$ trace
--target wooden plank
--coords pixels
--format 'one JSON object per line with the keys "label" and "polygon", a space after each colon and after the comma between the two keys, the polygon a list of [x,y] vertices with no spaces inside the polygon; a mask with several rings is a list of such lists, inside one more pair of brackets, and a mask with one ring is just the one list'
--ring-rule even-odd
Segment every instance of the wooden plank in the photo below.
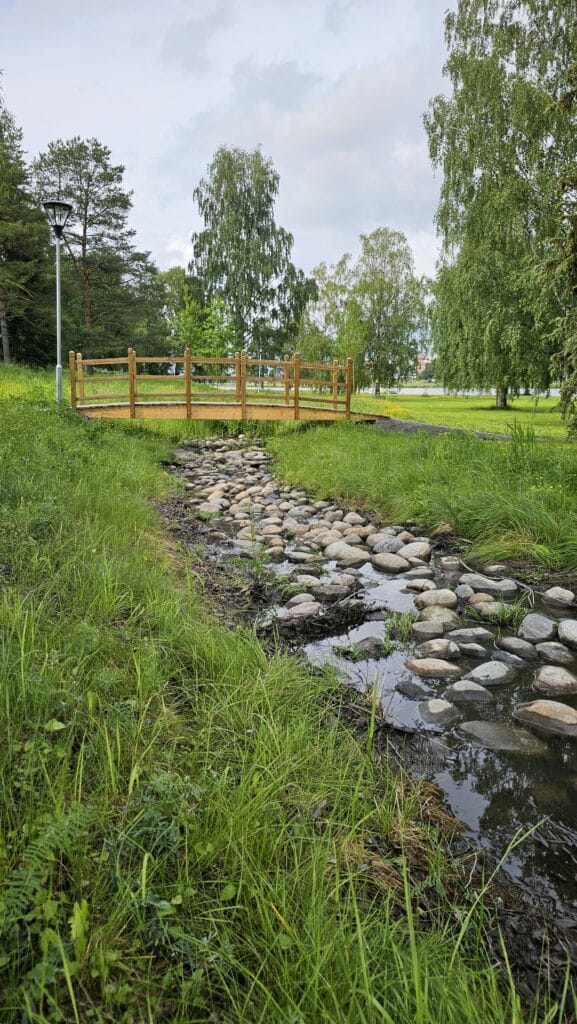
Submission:
{"label": "wooden plank", "polygon": [[157,357],[151,356],[135,356],[135,362],[140,364],[144,363],[151,364],[184,364],[184,357],[172,356]]}
{"label": "wooden plank", "polygon": [[103,394],[92,394],[88,395],[86,400],[90,403],[102,400],[105,401],[111,401],[117,399],[122,399],[126,400],[129,396],[125,392],[121,392],[117,393],[110,392]]}
{"label": "wooden plank", "polygon": [[77,393],[76,370],[76,366],[75,351],[69,351],[69,365],[70,377],[71,399],[71,408],[76,411],[77,403]]}
{"label": "wooden plank", "polygon": [[338,360],[334,359],[333,363],[332,378],[332,392],[333,408],[336,409],[338,402],[338,387],[339,367]]}
{"label": "wooden plank", "polygon": [[110,358],[82,359],[82,361],[85,366],[94,365],[111,365],[126,364],[130,361],[128,357],[112,357]]}
{"label": "wooden plank", "polygon": [[202,374],[191,374],[191,379],[194,380],[204,381],[206,380],[223,381],[227,381],[231,382],[235,378],[231,375]]}
{"label": "wooden plank", "polygon": [[240,368],[240,393],[241,415],[242,420],[246,419],[246,367],[247,363],[246,356],[244,349],[241,353]]}
{"label": "wooden plank", "polygon": [[79,399],[82,403],[85,399],[84,381],[83,370],[83,362],[82,355],[79,351],[77,354],[77,366],[78,388],[78,393]]}
{"label": "wooden plank", "polygon": [[86,379],[86,383],[92,384],[99,383],[114,383],[121,380],[129,380],[129,374],[120,374],[114,373],[107,376],[92,376]]}
{"label": "wooden plank", "polygon": [[235,361],[235,395],[236,401],[240,403],[241,399],[241,352],[236,352],[234,357]]}
{"label": "wooden plank", "polygon": [[[293,419],[293,408],[283,406],[279,407],[247,404],[244,417],[240,405],[218,405],[210,403],[201,404],[192,405],[191,418],[198,420],[224,420],[235,421],[248,418],[262,421],[289,420]],[[182,403],[152,403],[148,405],[136,405],[136,419],[179,419],[186,420],[186,405]],[[95,418],[130,418],[130,406],[124,403],[106,407],[98,406],[88,406],[82,410],[83,415]],[[329,422],[339,419],[344,419],[346,414],[342,411],[336,412],[332,410],[311,408],[301,404],[299,411],[301,420],[322,421]],[[359,421],[373,421],[378,417],[353,413],[352,418]]]}
{"label": "wooden plank", "polygon": [[[301,365],[301,369],[312,370],[320,370],[330,372],[332,372],[334,364],[328,363],[324,363],[302,362]],[[341,364],[338,363],[338,360],[335,360],[338,366],[339,372],[344,371],[345,367]]]}
{"label": "wooden plank", "polygon": [[284,401],[287,406],[290,404],[290,360],[288,354],[285,354],[283,359],[284,375]]}

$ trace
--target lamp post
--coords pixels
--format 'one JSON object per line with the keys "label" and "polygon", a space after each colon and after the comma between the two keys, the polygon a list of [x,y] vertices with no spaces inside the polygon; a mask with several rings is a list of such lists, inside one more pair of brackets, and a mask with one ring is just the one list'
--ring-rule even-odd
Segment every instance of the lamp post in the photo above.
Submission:
{"label": "lamp post", "polygon": [[43,202],[48,221],[54,232],[56,244],[56,330],[57,352],[56,375],[56,401],[59,406],[62,400],[62,368],[61,345],[61,290],[60,259],[60,242],[66,224],[72,210],[72,205],[64,200],[52,199]]}

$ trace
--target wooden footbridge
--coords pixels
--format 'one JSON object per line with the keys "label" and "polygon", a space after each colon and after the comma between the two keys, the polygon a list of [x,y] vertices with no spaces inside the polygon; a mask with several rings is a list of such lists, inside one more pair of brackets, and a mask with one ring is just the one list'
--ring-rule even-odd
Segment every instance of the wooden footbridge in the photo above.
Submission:
{"label": "wooden footbridge", "polygon": [[[88,417],[208,420],[296,420],[329,421],[341,419],[372,420],[376,418],[350,412],[353,387],[353,363],[350,357],[345,362],[319,363],[302,361],[299,354],[279,360],[249,359],[245,352],[238,352],[231,358],[196,357],[187,349],[181,357],[159,357],[139,356],[130,348],[126,356],[106,359],[84,359],[81,354],[69,353],[72,408]],[[161,367],[171,367],[172,374],[161,373]]]}

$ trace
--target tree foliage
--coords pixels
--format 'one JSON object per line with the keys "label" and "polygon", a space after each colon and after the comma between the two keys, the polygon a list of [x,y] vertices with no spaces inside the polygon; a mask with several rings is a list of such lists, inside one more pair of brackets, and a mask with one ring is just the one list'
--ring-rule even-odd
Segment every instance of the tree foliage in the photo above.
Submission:
{"label": "tree foliage", "polygon": [[280,355],[295,340],[306,303],[314,295],[315,284],[291,263],[292,235],[274,222],[274,207],[279,185],[279,177],[270,160],[264,157],[260,149],[249,151],[223,146],[216,153],[208,169],[207,177],[202,179],[194,191],[194,197],[205,226],[203,230],[192,235],[193,255],[189,270],[199,284],[206,306],[215,295],[222,298],[238,337],[252,354],[268,358]]}
{"label": "tree foliage", "polygon": [[43,363],[48,357],[48,352],[53,343],[51,320],[53,297],[48,229],[43,215],[33,198],[22,148],[22,134],[0,98],[0,333],[4,360],[16,359]]}
{"label": "tree foliage", "polygon": [[54,142],[32,164],[38,202],[47,197],[66,198],[72,203],[73,209],[64,237],[63,286],[66,290],[66,326],[71,345],[82,349],[85,355],[113,355],[124,350],[128,344],[141,344],[159,353],[165,349],[165,322],[162,316],[163,287],[149,254],[137,251],[133,244],[134,231],[128,227],[128,215],[132,206],[131,194],[123,186],[124,166],[111,164],[111,151],[96,139],[83,140],[77,136],[71,140]]}
{"label": "tree foliage", "polygon": [[538,269],[548,260],[560,231],[559,181],[576,148],[575,126],[562,116],[558,103],[575,50],[576,3],[572,0],[459,0],[457,10],[448,14],[445,21],[448,59],[444,70],[452,84],[452,96],[435,98],[425,119],[432,162],[444,172],[437,221],[444,244],[435,293],[433,328],[443,381],[453,387],[495,386],[502,404],[509,389],[528,386],[547,388],[551,380],[551,360],[558,345],[554,329],[563,307],[560,295],[545,274],[537,288]]}

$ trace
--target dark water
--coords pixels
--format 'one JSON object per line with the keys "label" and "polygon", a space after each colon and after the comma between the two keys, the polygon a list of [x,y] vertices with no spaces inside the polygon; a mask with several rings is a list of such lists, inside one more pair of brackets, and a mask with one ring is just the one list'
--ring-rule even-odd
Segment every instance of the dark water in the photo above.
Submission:
{"label": "dark water", "polygon": [[[441,696],[448,683],[419,679],[404,666],[415,645],[398,645],[389,657],[368,656],[360,660],[350,660],[341,651],[369,638],[382,642],[387,630],[386,621],[366,621],[347,632],[307,644],[303,651],[313,665],[332,664],[344,680],[362,693],[377,691],[385,722],[395,728],[442,740],[434,745],[438,768],[429,774],[439,784],[453,813],[464,823],[472,842],[490,852],[493,861],[500,859],[515,836],[534,830],[507,856],[503,870],[532,897],[542,902],[568,927],[577,927],[577,741],[535,732],[546,746],[542,754],[505,753],[483,748],[460,734],[458,727],[461,722],[477,720],[517,725],[512,714],[516,706],[537,697],[532,687],[536,667],[517,671],[512,682],[490,689],[495,699],[490,703],[459,704],[461,719],[447,728],[424,724],[419,709],[420,700]],[[385,579],[369,565],[360,570],[364,584],[378,583],[363,595],[369,607],[386,612],[404,612],[414,608],[413,594],[403,592],[406,582],[401,578]],[[397,684],[416,683],[427,695],[413,700],[397,691]],[[462,657],[459,662],[467,671],[480,663]],[[487,661],[494,652],[494,643],[487,644]],[[577,699],[563,699],[577,707]],[[439,585],[443,584],[441,575],[435,577]]]}

